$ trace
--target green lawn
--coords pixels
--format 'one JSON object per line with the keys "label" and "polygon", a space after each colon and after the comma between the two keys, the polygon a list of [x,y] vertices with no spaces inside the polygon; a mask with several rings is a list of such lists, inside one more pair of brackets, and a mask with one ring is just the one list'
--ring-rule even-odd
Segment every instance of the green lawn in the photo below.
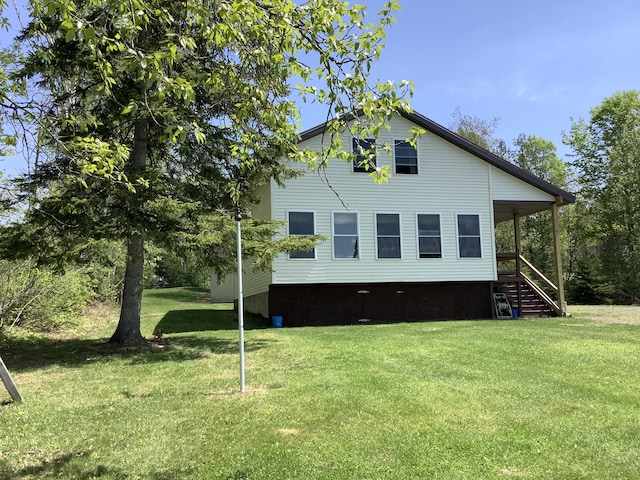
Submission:
{"label": "green lawn", "polygon": [[150,338],[157,328],[164,329],[167,346],[139,351],[114,351],[101,343],[115,327],[116,316],[102,312],[93,327],[76,327],[72,336],[0,338],[0,351],[27,403],[12,404],[6,391],[0,392],[0,479],[52,478],[149,479],[585,479],[640,479],[640,325],[599,322],[589,308],[578,309],[572,318],[506,321],[470,321],[282,329],[269,329],[265,321],[249,316],[246,321],[246,393],[240,395],[236,314],[226,306],[206,304],[206,293],[187,289],[148,290],[143,307],[143,334]]}

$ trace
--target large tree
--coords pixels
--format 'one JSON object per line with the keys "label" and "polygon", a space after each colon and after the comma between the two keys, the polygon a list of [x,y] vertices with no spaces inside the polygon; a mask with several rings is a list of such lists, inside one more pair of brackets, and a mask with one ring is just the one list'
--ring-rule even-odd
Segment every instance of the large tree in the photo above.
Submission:
{"label": "large tree", "polygon": [[[25,223],[11,229],[12,247],[24,251],[32,249],[54,257],[91,238],[125,239],[128,250],[120,319],[111,342],[133,345],[143,340],[139,329],[145,239],[164,243],[176,233],[199,235],[198,229],[217,222],[203,220],[222,209],[239,208],[254,199],[255,188],[271,178],[282,182],[292,174],[279,160],[285,156],[319,166],[342,149],[337,131],[356,117],[364,121],[351,122],[355,133],[373,134],[398,107],[408,107],[402,97],[410,84],[380,83],[371,87],[368,77],[372,62],[380,56],[385,29],[392,21],[398,0],[388,0],[371,23],[364,6],[336,0],[187,0],[171,2],[160,0],[31,0],[31,22],[19,40],[30,47],[22,77],[36,80],[47,101],[47,116],[39,123],[39,150],[47,154],[21,183],[22,191],[38,199],[30,200]],[[322,154],[298,150],[298,113],[292,92],[297,92],[302,100],[326,104],[328,118],[334,118]],[[388,172],[376,171],[372,174],[382,181]]]}
{"label": "large tree", "polygon": [[611,302],[640,302],[640,91],[632,90],[614,94],[592,109],[589,120],[575,121],[563,141],[573,149],[573,164],[577,171],[577,179],[580,189],[580,195],[584,201],[585,220],[579,227],[585,231],[582,239],[590,243],[590,251],[597,254],[597,276],[601,282],[599,289]]}

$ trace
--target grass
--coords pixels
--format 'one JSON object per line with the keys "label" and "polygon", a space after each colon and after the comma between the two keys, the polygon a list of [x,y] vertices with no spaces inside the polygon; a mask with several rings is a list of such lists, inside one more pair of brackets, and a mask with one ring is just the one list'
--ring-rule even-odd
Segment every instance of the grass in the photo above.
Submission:
{"label": "grass", "polygon": [[[187,289],[160,289],[146,292],[143,307],[143,334],[149,338],[159,328],[164,329],[167,346],[137,351],[114,351],[101,343],[115,327],[116,313],[103,311],[91,328],[77,326],[72,336],[3,338],[0,342],[1,354],[27,402],[22,405],[6,402],[0,409],[0,479],[60,478],[143,479],[580,479],[639,478],[640,463],[640,326],[598,321],[598,309],[582,307],[571,318],[509,321],[445,322],[282,329],[268,329],[265,321],[249,315],[246,319],[247,393],[238,394],[238,345],[235,313],[227,306],[206,304],[206,293]],[[609,321],[617,315],[614,308],[603,314]],[[633,313],[622,312],[619,318],[633,320]],[[0,390],[0,403],[10,397]]]}

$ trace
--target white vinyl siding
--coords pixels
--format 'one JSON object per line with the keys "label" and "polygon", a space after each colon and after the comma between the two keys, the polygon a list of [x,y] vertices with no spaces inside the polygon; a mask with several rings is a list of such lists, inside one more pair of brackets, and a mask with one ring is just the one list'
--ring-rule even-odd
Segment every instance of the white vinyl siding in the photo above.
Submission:
{"label": "white vinyl siding", "polygon": [[554,202],[553,196],[493,166],[491,168],[491,180],[492,196],[493,200],[498,200],[511,201],[515,200],[520,201],[539,201]]}
{"label": "white vinyl siding", "polygon": [[[287,180],[285,188],[272,185],[272,213],[275,220],[286,220],[289,210],[315,211],[315,233],[325,236],[325,240],[316,247],[316,261],[289,260],[287,255],[280,255],[273,263],[273,283],[289,284],[379,282],[391,282],[492,281],[496,277],[489,164],[458,148],[437,136],[428,132],[418,138],[417,150],[419,175],[392,175],[388,183],[377,185],[369,175],[352,174],[352,163],[333,159],[321,173],[307,171],[306,165],[298,163],[289,164],[293,169],[308,172],[302,176]],[[334,261],[333,226],[333,212],[345,211],[345,205],[349,210],[358,212],[358,261]],[[460,260],[458,256],[456,213],[469,211],[480,214],[482,258],[472,262]],[[400,213],[401,260],[377,259],[375,214],[384,212]],[[429,262],[418,257],[419,244],[415,214],[436,212],[440,215],[442,258]],[[390,131],[381,129],[376,142],[392,145],[395,139],[406,138],[413,123],[397,115],[392,121]],[[377,152],[377,166],[394,168],[394,156],[379,148]],[[318,135],[299,145],[320,151],[322,139]],[[342,139],[346,149],[350,148],[353,136],[346,132]]]}
{"label": "white vinyl siding", "polygon": [[[243,269],[244,273],[243,280],[243,288],[245,297],[267,292],[270,285],[273,281],[272,271],[268,269],[261,271],[254,271],[249,260],[243,264]],[[256,220],[268,220],[272,218],[272,185],[265,185],[258,190],[257,194],[261,200],[259,204],[253,206],[251,209],[252,218]]]}

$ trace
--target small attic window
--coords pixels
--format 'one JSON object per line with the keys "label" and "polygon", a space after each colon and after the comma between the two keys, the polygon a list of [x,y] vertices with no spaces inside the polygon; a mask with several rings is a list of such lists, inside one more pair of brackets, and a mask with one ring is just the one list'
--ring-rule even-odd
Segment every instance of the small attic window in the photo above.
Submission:
{"label": "small attic window", "polygon": [[[375,169],[376,165],[375,144],[375,138],[360,139],[354,138],[352,140],[353,153],[357,156],[353,163],[353,172],[361,173],[359,172],[368,173]],[[367,152],[373,151],[373,154],[370,158]]]}
{"label": "small attic window", "polygon": [[395,170],[396,174],[418,174],[418,160],[417,149],[408,142],[403,140],[395,140],[394,143]]}

